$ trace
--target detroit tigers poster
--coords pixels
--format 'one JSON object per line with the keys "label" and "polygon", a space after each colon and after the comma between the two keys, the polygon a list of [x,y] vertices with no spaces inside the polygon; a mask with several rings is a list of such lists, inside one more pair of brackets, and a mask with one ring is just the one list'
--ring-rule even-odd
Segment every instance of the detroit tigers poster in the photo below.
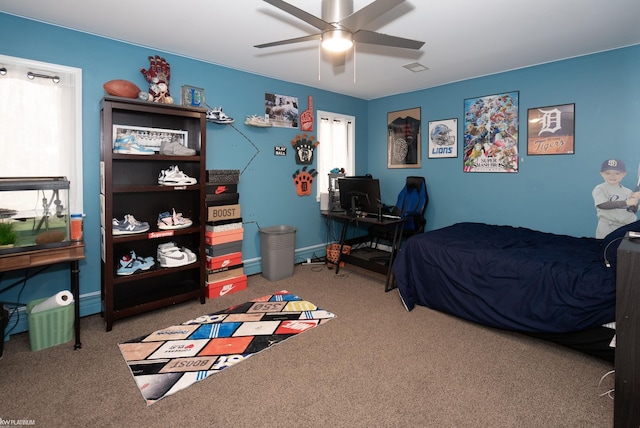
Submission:
{"label": "detroit tigers poster", "polygon": [[575,124],[575,104],[565,104],[545,107],[532,108],[528,110],[528,114],[527,121],[528,125],[527,144],[527,155],[543,155],[574,154],[575,148],[574,134]]}

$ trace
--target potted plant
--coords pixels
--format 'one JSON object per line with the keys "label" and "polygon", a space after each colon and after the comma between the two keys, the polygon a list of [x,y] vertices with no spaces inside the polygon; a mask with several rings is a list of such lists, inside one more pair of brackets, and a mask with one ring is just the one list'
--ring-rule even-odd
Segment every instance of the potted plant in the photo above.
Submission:
{"label": "potted plant", "polygon": [[0,248],[7,248],[11,247],[16,243],[17,235],[13,228],[13,223],[11,222],[0,221]]}

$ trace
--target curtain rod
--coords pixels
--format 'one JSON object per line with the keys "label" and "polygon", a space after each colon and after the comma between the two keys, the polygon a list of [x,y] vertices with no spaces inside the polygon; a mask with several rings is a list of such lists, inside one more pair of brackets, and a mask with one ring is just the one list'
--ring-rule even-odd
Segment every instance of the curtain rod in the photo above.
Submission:
{"label": "curtain rod", "polygon": [[[58,75],[51,76],[49,75],[44,74],[36,73],[30,71],[27,73],[27,77],[31,80],[35,79],[36,77],[41,78],[50,79],[55,83],[59,83],[61,79]],[[8,71],[6,67],[2,66],[4,67],[0,67],[0,76],[2,76],[7,75]]]}
{"label": "curtain rod", "polygon": [[51,79],[54,83],[59,83],[60,81],[60,77],[56,75],[57,76],[51,76],[43,74],[35,73],[34,73],[30,71],[27,73],[27,77],[31,80],[32,80],[36,77],[41,78]]}

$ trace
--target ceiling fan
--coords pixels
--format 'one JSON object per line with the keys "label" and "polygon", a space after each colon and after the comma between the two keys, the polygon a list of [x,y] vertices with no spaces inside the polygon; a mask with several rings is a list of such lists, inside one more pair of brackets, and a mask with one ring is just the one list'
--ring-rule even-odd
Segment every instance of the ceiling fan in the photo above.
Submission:
{"label": "ceiling fan", "polygon": [[257,45],[253,47],[263,48],[315,40],[321,40],[321,46],[330,52],[343,53],[349,50],[356,43],[379,45],[418,50],[423,46],[424,42],[388,35],[363,29],[364,26],[383,15],[405,0],[376,0],[354,13],[353,8],[353,0],[322,0],[322,19],[281,0],[263,0],[266,2],[294,16],[322,31],[315,34]]}

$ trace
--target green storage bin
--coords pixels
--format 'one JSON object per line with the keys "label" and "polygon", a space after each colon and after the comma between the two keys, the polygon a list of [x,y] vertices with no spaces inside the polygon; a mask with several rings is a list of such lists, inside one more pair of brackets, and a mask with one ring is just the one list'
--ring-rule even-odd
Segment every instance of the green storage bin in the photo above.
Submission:
{"label": "green storage bin", "polygon": [[46,298],[33,300],[27,304],[27,309],[28,323],[30,347],[32,351],[36,351],[69,342],[73,339],[74,323],[74,308],[75,302],[68,305],[35,313],[31,313],[32,308],[36,305],[48,299]]}

